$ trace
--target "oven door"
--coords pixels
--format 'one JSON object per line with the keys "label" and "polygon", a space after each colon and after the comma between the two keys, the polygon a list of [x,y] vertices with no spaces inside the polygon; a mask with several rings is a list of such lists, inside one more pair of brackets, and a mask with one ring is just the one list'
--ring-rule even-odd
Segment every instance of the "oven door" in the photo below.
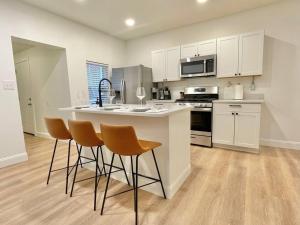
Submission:
{"label": "oven door", "polygon": [[211,136],[212,132],[212,108],[193,108],[191,112],[191,133],[195,135]]}
{"label": "oven door", "polygon": [[181,77],[187,77],[200,76],[204,74],[206,70],[205,65],[205,60],[194,60],[187,58],[189,59],[185,59],[181,60]]}

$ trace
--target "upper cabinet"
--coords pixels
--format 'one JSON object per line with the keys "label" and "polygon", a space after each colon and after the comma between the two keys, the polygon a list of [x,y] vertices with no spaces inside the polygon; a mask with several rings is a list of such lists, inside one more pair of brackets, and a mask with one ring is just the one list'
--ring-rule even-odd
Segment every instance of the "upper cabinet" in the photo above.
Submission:
{"label": "upper cabinet", "polygon": [[181,46],[181,58],[185,58],[198,56],[202,56],[216,54],[217,50],[216,49],[216,45],[217,41],[218,40],[214,39],[212,40],[211,40],[200,42],[184,45]]}
{"label": "upper cabinet", "polygon": [[165,50],[158,50],[152,52],[152,66],[153,78],[153,82],[160,82],[164,80],[165,78],[166,71],[165,66],[166,61],[165,58]]}
{"label": "upper cabinet", "polygon": [[166,81],[175,81],[180,80],[180,46],[176,46],[178,47],[170,48],[169,48],[165,50],[166,60]]}
{"label": "upper cabinet", "polygon": [[177,81],[180,80],[180,46],[175,47],[151,52],[153,53],[152,54],[152,62],[153,78],[153,82],[173,81]]}
{"label": "upper cabinet", "polygon": [[195,57],[198,53],[198,43],[194,43],[192,44],[182,45],[181,48],[181,58]]}
{"label": "upper cabinet", "polygon": [[264,37],[264,32],[255,32],[233,36],[221,38],[217,39],[217,55],[218,59],[217,62],[218,78],[231,77],[240,76],[261,75],[263,72],[263,59]]}
{"label": "upper cabinet", "polygon": [[226,37],[218,39],[217,44],[217,76],[220,77],[231,77],[237,75],[239,66],[238,64],[239,56],[239,36],[229,36],[231,37]]}
{"label": "upper cabinet", "polygon": [[240,35],[239,42],[239,73],[243,76],[255,75],[259,75],[263,74],[263,60],[264,38],[264,32],[252,32],[254,33],[249,33]]}
{"label": "upper cabinet", "polygon": [[180,74],[180,59],[194,57],[198,56],[217,55],[217,78],[235,77],[244,76],[263,75],[263,63],[264,41],[264,31],[257,31],[243,34],[215,39],[189,44],[174,47],[155,51],[152,52],[152,58],[153,80],[154,82],[177,81],[181,79]]}

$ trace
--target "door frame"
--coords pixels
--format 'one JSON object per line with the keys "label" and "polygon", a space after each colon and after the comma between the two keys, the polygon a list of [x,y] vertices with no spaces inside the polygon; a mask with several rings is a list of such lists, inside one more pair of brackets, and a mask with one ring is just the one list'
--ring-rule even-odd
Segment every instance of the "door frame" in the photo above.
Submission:
{"label": "door frame", "polygon": [[[32,82],[31,71],[29,55],[28,57],[24,57],[24,58],[14,62],[15,70],[15,74],[16,80],[17,82],[16,65],[22,63],[27,62],[28,66],[29,74],[29,81],[32,87]],[[35,99],[33,93],[31,92],[32,105],[33,117],[33,135],[36,136],[37,136],[36,119]],[[18,102],[19,100],[20,113],[22,113],[21,110],[21,106],[19,98],[18,86],[17,84]],[[23,133],[25,133],[24,130],[23,125],[22,127]]]}

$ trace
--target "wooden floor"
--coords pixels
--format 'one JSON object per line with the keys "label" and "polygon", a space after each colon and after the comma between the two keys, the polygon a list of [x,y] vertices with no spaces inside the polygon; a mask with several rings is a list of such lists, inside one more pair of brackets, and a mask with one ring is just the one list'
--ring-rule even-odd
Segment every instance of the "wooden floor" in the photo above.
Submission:
{"label": "wooden floor", "polygon": [[[292,225],[300,224],[300,151],[282,150],[271,148],[263,148],[262,153],[258,155],[215,149],[192,147],[192,173],[180,190],[172,200],[166,200],[144,191],[140,191],[140,224],[147,225]],[[27,162],[6,168],[0,169],[0,224],[21,225],[41,225],[45,224],[62,225],[74,224],[95,225],[121,225],[134,224],[133,199],[133,193],[129,193],[108,199],[104,215],[100,216],[100,210],[105,179],[100,182],[98,204],[98,210],[93,212],[93,180],[81,183],[76,186],[75,194],[72,198],[64,194],[64,171],[52,175],[49,186],[45,184],[49,162],[52,154],[53,141],[34,137],[25,136],[29,157]],[[66,163],[67,144],[60,144],[55,166],[62,166]],[[115,191],[128,188],[124,184],[114,181],[110,190]],[[89,170],[82,169],[79,173],[79,177],[85,177],[92,174]],[[72,161],[76,160],[74,155]]]}

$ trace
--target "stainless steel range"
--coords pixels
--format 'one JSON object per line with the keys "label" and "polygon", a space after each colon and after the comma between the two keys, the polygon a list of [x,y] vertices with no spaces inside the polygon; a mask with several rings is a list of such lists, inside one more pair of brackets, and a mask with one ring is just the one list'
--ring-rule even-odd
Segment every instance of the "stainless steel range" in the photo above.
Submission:
{"label": "stainless steel range", "polygon": [[191,87],[185,88],[183,97],[175,101],[179,104],[189,105],[193,106],[191,113],[191,143],[197,145],[212,147],[212,122],[213,105],[212,101],[218,99],[219,95],[218,86],[205,86],[201,87]]}

